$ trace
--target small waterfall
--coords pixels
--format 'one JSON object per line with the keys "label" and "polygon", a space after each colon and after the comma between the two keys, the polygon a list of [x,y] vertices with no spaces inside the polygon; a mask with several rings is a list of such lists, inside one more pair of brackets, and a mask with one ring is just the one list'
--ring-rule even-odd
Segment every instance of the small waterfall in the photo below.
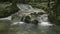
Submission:
{"label": "small waterfall", "polygon": [[[17,6],[20,9],[19,11],[12,15],[10,16],[5,18],[0,18],[0,20],[3,20],[3,22],[6,22],[4,20],[10,20],[12,23],[11,26],[8,31],[5,32],[4,30],[3,34],[6,34],[6,32],[7,32],[7,34],[60,34],[60,30],[59,30],[60,26],[58,27],[53,26],[53,24],[52,24],[48,21],[48,16],[49,14],[46,13],[46,12],[43,10],[42,9],[34,8],[31,5],[27,5],[27,4],[17,4]],[[28,19],[26,21],[28,21],[29,23],[27,23],[25,22],[25,19]],[[2,25],[2,22],[1,22],[1,25]],[[4,24],[6,24],[4,23]],[[28,16],[28,17],[27,16]],[[27,18],[26,18],[27,17]],[[38,23],[38,24],[37,23]],[[37,24],[37,25],[36,24]],[[2,33],[1,33],[2,34]]]}
{"label": "small waterfall", "polygon": [[[46,13],[44,10],[41,9],[38,9],[38,8],[34,8],[31,5],[27,5],[27,4],[17,4],[17,6],[20,10],[16,14],[18,17],[16,17],[16,19],[14,18],[15,21],[16,21],[15,24],[20,23],[20,22],[23,23],[26,16],[29,16],[31,19],[30,21],[32,21],[32,20],[38,20],[39,21],[39,25],[42,25],[42,26],[52,26],[52,24],[50,24],[50,22],[48,21],[48,14],[42,14],[42,15],[39,15],[37,17],[33,15],[32,17],[31,13],[34,13],[35,12],[37,15],[38,13],[42,12],[42,13]],[[19,18],[18,18],[19,17]]]}
{"label": "small waterfall", "polygon": [[30,5],[24,4],[17,4],[17,7],[20,9],[19,14],[21,13],[22,15],[22,13],[26,15],[28,15],[35,12],[37,13],[40,12],[44,12],[44,13],[46,12],[40,9],[34,8]]}
{"label": "small waterfall", "polygon": [[[46,13],[44,10],[36,8],[34,8],[30,5],[24,4],[17,4],[17,6],[20,10],[16,13],[8,17],[4,18],[0,18],[0,20],[11,20],[14,24],[18,24],[19,23],[23,24],[25,20],[25,17],[28,16],[32,19],[30,19],[31,23],[33,20],[33,23],[35,19],[36,20],[40,23],[40,25],[46,26],[50,25],[48,26],[53,25],[49,23],[48,18],[48,14],[44,14],[40,15],[37,13],[42,13],[40,12],[45,13]],[[32,15],[31,16],[31,14],[32,14]],[[37,15],[37,16],[36,17],[36,15]]]}
{"label": "small waterfall", "polygon": [[0,20],[13,20],[11,19],[12,17],[13,16],[8,16],[10,17],[0,18]]}
{"label": "small waterfall", "polygon": [[48,14],[43,14],[42,16],[41,14],[40,21],[41,22],[40,25],[45,26],[52,26],[54,24],[51,24],[48,20]]}

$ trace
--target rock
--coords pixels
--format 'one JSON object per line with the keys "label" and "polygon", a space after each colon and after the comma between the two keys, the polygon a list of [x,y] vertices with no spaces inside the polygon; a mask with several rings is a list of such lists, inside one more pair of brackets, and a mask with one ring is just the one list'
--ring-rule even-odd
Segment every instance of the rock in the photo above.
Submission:
{"label": "rock", "polygon": [[33,20],[32,23],[33,24],[37,25],[38,24],[38,20]]}
{"label": "rock", "polygon": [[30,20],[32,19],[28,16],[26,16],[24,20],[24,22],[28,23],[32,22]]}
{"label": "rock", "polygon": [[42,15],[46,13],[40,12],[37,14]]}

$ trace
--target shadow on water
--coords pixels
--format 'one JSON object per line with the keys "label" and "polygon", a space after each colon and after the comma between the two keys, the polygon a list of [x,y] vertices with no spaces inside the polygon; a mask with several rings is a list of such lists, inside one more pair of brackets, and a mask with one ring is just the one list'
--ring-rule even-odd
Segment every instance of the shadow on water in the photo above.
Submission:
{"label": "shadow on water", "polygon": [[8,34],[60,34],[60,31],[59,29],[60,25],[59,27],[57,26],[42,26],[31,24],[22,24],[20,25],[16,24],[18,25],[13,25],[8,32]]}
{"label": "shadow on water", "polygon": [[24,23],[26,24],[22,24],[12,25],[9,29],[9,30],[0,31],[0,34],[60,34],[60,29],[59,28],[60,26],[43,26],[31,24],[28,24]]}

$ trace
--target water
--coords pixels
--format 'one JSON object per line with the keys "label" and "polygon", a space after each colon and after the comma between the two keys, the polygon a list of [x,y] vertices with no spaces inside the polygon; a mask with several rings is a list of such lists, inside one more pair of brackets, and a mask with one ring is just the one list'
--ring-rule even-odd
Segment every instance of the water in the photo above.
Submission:
{"label": "water", "polygon": [[12,17],[10,15],[9,17],[1,18],[0,19],[1,20],[11,20]]}
{"label": "water", "polygon": [[[34,8],[30,5],[22,4],[17,4],[17,6],[21,9],[16,13],[14,14],[9,17],[5,18],[1,18],[0,20],[6,20],[10,20],[11,22],[9,29],[7,30],[0,31],[0,34],[60,34],[60,28],[59,30],[60,26],[55,25],[50,23],[48,20],[48,13],[47,15],[46,12],[44,10],[40,9]],[[30,23],[23,22],[25,21],[25,17],[28,16],[31,18],[30,21],[36,20],[39,21],[38,25],[36,25],[30,22]],[[37,15],[40,11],[41,12],[45,13],[45,14],[34,16],[36,15],[32,15],[30,14],[35,12]],[[22,18],[22,22],[21,20]],[[0,21],[0,22],[1,22],[2,21]],[[5,23],[6,23],[6,22],[5,21]]]}

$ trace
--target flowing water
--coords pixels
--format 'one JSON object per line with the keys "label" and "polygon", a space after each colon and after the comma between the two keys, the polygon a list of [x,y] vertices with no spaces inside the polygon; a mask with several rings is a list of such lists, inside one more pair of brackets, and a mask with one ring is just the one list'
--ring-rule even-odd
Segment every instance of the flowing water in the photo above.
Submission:
{"label": "flowing water", "polygon": [[[55,25],[50,23],[48,20],[48,14],[46,14],[46,12],[44,10],[40,9],[34,8],[30,5],[22,4],[17,4],[17,7],[21,8],[20,9],[18,12],[6,18],[0,18],[0,20],[9,20],[13,23],[10,24],[10,29],[9,27],[8,31],[4,31],[0,32],[0,34],[60,34],[60,26]],[[30,23],[23,22],[25,21],[25,17],[28,16],[32,19],[30,21],[36,20],[40,21],[38,23],[38,25],[36,25],[30,22]],[[44,14],[35,16],[33,15],[30,14],[32,13],[36,13],[37,14],[41,12],[45,13]]]}

